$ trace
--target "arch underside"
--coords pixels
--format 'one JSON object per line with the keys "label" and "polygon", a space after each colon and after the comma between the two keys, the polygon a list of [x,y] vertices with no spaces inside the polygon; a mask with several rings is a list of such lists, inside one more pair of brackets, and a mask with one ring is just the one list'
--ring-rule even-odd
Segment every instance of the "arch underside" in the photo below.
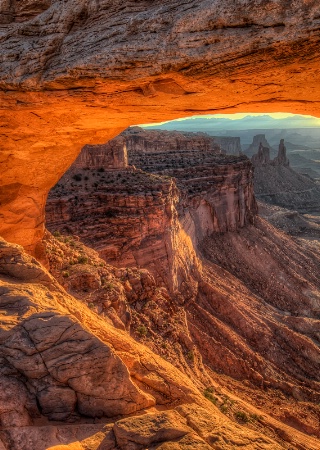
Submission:
{"label": "arch underside", "polygon": [[297,1],[288,8],[286,2],[264,1],[218,2],[192,1],[182,5],[178,2],[136,2],[126,5],[108,2],[68,1],[61,8],[60,1],[42,2],[40,10],[33,7],[36,2],[30,0],[21,11],[18,6],[9,8],[6,1],[0,10],[1,38],[0,93],[1,177],[0,235],[9,241],[21,244],[35,255],[44,230],[44,206],[48,192],[75,159],[84,144],[106,142],[130,125],[168,120],[192,115],[239,112],[287,112],[319,116],[320,88],[319,48],[320,32],[320,8],[316,1]]}

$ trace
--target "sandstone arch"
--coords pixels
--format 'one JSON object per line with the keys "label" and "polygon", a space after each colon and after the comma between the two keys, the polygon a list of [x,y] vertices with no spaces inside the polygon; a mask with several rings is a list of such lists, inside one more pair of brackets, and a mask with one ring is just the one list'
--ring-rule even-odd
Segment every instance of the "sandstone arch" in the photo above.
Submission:
{"label": "sandstone arch", "polygon": [[104,142],[131,124],[165,120],[202,113],[249,111],[285,111],[319,115],[320,89],[319,51],[320,31],[320,8],[318,0],[226,0],[222,1],[194,0],[183,3],[171,0],[126,2],[103,0],[60,0],[23,2],[23,7],[13,0],[4,0],[0,7],[0,118],[1,141],[0,156],[0,235],[9,241],[21,244],[30,252],[37,254],[44,227],[44,208],[47,192],[73,161],[84,144]]}

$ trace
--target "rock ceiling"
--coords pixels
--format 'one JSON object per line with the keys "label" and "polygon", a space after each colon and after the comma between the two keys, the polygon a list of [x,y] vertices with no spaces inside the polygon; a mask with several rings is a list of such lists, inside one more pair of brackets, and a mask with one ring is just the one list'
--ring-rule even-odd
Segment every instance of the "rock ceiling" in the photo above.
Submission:
{"label": "rock ceiling", "polygon": [[240,0],[148,1],[30,0],[23,2],[4,0],[0,6],[0,127],[1,131],[0,156],[0,234],[7,240],[24,245],[27,250],[37,255],[44,227],[44,205],[49,190],[73,161],[84,144],[105,142],[130,125],[165,120],[198,114],[266,111],[282,111],[319,116],[320,88],[319,46],[320,34],[320,6],[318,0]]}

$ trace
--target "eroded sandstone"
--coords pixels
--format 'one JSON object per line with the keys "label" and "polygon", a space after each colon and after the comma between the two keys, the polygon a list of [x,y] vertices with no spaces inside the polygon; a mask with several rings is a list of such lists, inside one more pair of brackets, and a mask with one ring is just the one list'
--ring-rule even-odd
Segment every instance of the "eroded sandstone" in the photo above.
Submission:
{"label": "eroded sandstone", "polygon": [[10,241],[22,244],[31,252],[41,257],[40,241],[44,231],[44,206],[48,192],[75,159],[84,144],[105,142],[131,124],[153,122],[202,113],[248,111],[285,111],[318,115],[319,89],[319,6],[317,1],[297,0],[289,9],[285,3],[271,1],[246,1],[235,4],[230,0],[209,4],[204,0],[185,3],[160,2],[146,3],[142,1],[124,6],[121,1],[110,6],[107,0],[96,3],[85,0],[61,2],[57,0],[38,2],[31,0],[27,2],[1,2],[1,63],[0,67],[1,147],[1,235]]}

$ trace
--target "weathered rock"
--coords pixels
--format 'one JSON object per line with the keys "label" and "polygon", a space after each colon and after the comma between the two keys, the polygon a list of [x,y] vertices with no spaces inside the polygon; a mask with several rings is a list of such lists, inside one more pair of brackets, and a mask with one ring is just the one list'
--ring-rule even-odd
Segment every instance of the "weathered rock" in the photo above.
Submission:
{"label": "weathered rock", "polygon": [[289,160],[287,157],[286,152],[286,148],[284,144],[284,139],[281,139],[279,146],[278,153],[277,157],[274,160],[274,164],[276,165],[289,166]]}
{"label": "weathered rock", "polygon": [[4,444],[4,450],[10,449],[15,450],[48,450],[46,449],[55,450],[115,450],[116,444],[114,434],[112,430],[113,424],[106,425],[102,423],[100,424],[90,424],[82,423],[69,425],[50,424],[41,426],[17,427],[4,428],[0,432],[0,437]]}
{"label": "weathered rock", "polygon": [[[177,291],[196,274],[197,262],[189,242],[191,237],[194,247],[204,237],[215,231],[235,230],[253,221],[256,207],[252,189],[252,167],[247,158],[221,155],[214,139],[201,134],[154,131],[146,131],[134,126],[122,134],[126,140],[130,164],[152,173],[166,176],[166,178],[145,174],[132,168],[120,171],[115,159],[113,164],[115,171],[102,171],[108,148],[97,147],[97,157],[93,165],[81,171],[76,161],[51,192],[46,207],[48,229],[53,232],[57,230],[78,235],[84,242],[97,250],[104,260],[118,266],[139,266],[150,270],[160,284],[168,286],[171,291]],[[87,160],[87,150],[85,146],[77,160]],[[96,170],[99,165],[101,171]]]}
{"label": "weathered rock", "polygon": [[186,422],[178,412],[174,411],[167,411],[156,414],[148,414],[134,418],[136,419],[124,419],[116,423],[114,427],[114,431],[117,443],[120,448],[124,450],[142,450],[155,443],[166,441],[173,441],[184,436],[192,431],[186,424]]}
{"label": "weathered rock", "polygon": [[258,151],[258,153],[253,155],[251,159],[252,162],[254,166],[259,166],[266,165],[270,164],[270,151],[269,147],[264,147],[260,141],[260,143]]}
{"label": "weathered rock", "polygon": [[[52,232],[59,230],[77,235],[88,245],[96,249],[104,260],[119,267],[142,267],[151,271],[158,285],[165,285],[173,292],[177,291],[183,282],[188,281],[200,268],[190,241],[179,224],[175,206],[178,200],[178,192],[174,180],[144,173],[139,170],[131,169],[100,172],[89,169],[81,171],[72,167],[52,192],[46,208],[48,228]],[[76,170],[81,180],[77,182],[71,175]]]}
{"label": "weathered rock", "polygon": [[179,152],[184,151],[196,151],[199,155],[212,154],[221,154],[221,149],[219,143],[215,137],[210,136],[206,133],[200,132],[196,133],[190,132],[141,129],[143,128],[135,126],[127,129],[120,135],[125,138],[127,151],[130,156],[144,154],[162,154]]}
{"label": "weathered rock", "polygon": [[125,138],[120,135],[103,145],[95,146],[86,145],[74,162],[72,167],[75,169],[84,169],[89,168],[92,170],[124,169],[128,166],[127,155],[127,147]]}
{"label": "weathered rock", "polygon": [[253,140],[249,147],[244,152],[248,157],[252,157],[255,153],[259,152],[260,147],[269,149],[273,154],[274,150],[268,142],[265,136],[265,134],[258,134],[253,137]]}
{"label": "weathered rock", "polygon": [[41,254],[40,242],[44,232],[44,205],[48,192],[75,159],[84,144],[106,142],[131,124],[162,121],[189,115],[225,112],[261,111],[261,107],[269,109],[318,115],[319,83],[318,63],[319,57],[318,2],[298,0],[289,9],[284,2],[248,0],[236,4],[231,0],[209,4],[205,0],[182,4],[170,1],[146,3],[142,1],[125,7],[122,2],[109,5],[109,1],[94,2],[69,0],[61,5],[60,0],[42,1],[31,0],[25,3],[1,1],[1,63],[0,67],[1,141],[1,237],[22,244],[31,252]]}

